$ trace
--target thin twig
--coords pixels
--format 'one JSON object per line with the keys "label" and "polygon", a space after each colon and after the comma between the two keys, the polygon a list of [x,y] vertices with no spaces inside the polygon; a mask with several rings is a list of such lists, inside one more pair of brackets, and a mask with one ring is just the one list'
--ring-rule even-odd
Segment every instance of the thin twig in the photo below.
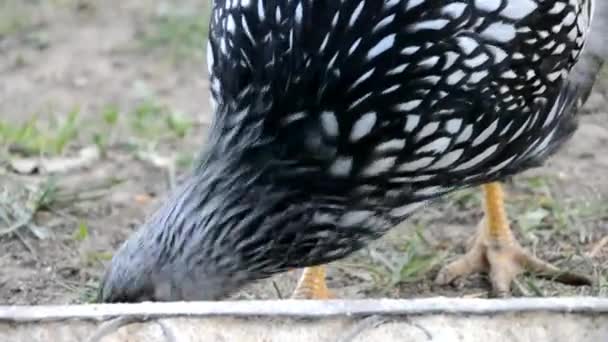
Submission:
{"label": "thin twig", "polygon": [[[112,188],[122,182],[122,180],[113,178],[107,181],[97,184],[90,185],[86,190],[72,191],[68,189],[61,190],[52,183],[49,183],[45,188],[45,190],[38,203],[43,204],[51,203],[56,206],[60,206],[71,203],[81,201],[90,201],[105,197]],[[52,199],[48,199],[51,195]]]}
{"label": "thin twig", "polygon": [[17,222],[10,226],[6,229],[2,230],[0,230],[0,237],[7,235],[9,235],[26,226],[30,223],[32,222],[34,215],[32,214],[28,214],[28,215]]}
{"label": "thin twig", "polygon": [[172,329],[171,325],[168,324],[162,320],[156,320],[158,321],[154,321],[160,326],[164,336],[168,341],[169,342],[177,342],[177,339],[173,329]]}
{"label": "thin twig", "polygon": [[608,246],[608,236],[605,236],[593,246],[592,250],[589,252],[588,257],[591,258],[595,258],[602,250],[607,244]]}
{"label": "thin twig", "polygon": [[32,255],[35,259],[38,259],[37,253],[36,252],[29,242],[26,239],[19,231],[15,231],[14,233],[25,247]]}
{"label": "thin twig", "polygon": [[283,300],[203,302],[162,302],[130,304],[113,304],[50,306],[41,305],[35,306],[0,306],[0,321],[12,322],[19,321],[54,321],[70,319],[79,319],[100,320],[119,316],[161,318],[185,315],[192,317],[215,316],[219,315],[239,317],[260,316],[318,318],[347,316],[352,317],[365,317],[373,315],[435,315],[439,314],[458,315],[493,315],[536,312],[580,314],[608,314],[608,299],[588,297],[532,298],[489,299],[436,297],[432,298],[401,300],[396,299],[366,300]]}
{"label": "thin twig", "polygon": [[9,219],[9,213],[7,211],[3,210],[3,208],[4,207],[0,206],[0,219],[6,223],[4,224],[10,224],[12,220]]}
{"label": "thin twig", "polygon": [[105,197],[109,192],[109,190],[93,190],[85,192],[77,193],[73,193],[57,194],[55,198],[53,199],[52,204],[60,206],[67,204],[75,202],[90,201],[99,199]]}
{"label": "thin twig", "polygon": [[78,218],[73,215],[64,212],[64,211],[54,208],[47,208],[48,211],[61,217],[66,220],[68,220],[77,223],[81,222]]}
{"label": "thin twig", "polygon": [[98,288],[98,286],[90,284],[85,282],[81,282],[69,280],[67,279],[63,279],[62,282],[64,282],[66,285],[73,286],[76,288],[87,288],[93,290],[97,290]]}
{"label": "thin twig", "polygon": [[[103,338],[125,326],[138,323],[144,323],[149,321],[149,319],[145,317],[133,317],[123,316],[111,320],[104,323],[85,341],[90,342],[100,342]],[[177,342],[176,336],[173,330],[167,323],[160,320],[153,321],[158,324],[160,327],[164,337],[166,338],[168,342]]]}
{"label": "thin twig", "polygon": [[147,321],[147,318],[122,316],[103,323],[86,341],[89,342],[99,342],[106,336],[116,331],[125,326],[135,323],[141,323]]}
{"label": "thin twig", "polygon": [[77,290],[77,288],[72,286],[72,285],[64,281],[60,280],[56,280],[55,284],[56,284],[66,290],[70,292],[73,292]]}
{"label": "thin twig", "polygon": [[375,328],[387,322],[388,319],[375,315],[367,317],[366,318],[356,323],[354,327],[343,336],[338,339],[337,342],[350,342],[353,340],[364,331],[366,330]]}
{"label": "thin twig", "polygon": [[279,299],[283,299],[282,293],[276,282],[273,279],[272,284]]}
{"label": "thin twig", "polygon": [[405,321],[409,324],[417,328],[424,333],[427,339],[427,340],[431,341],[433,340],[433,336],[428,329],[417,323],[413,322],[408,318],[406,317]]}
{"label": "thin twig", "polygon": [[531,296],[530,292],[526,289],[524,285],[517,279],[513,279],[513,292],[518,292],[518,296],[519,295],[523,297],[527,297]]}

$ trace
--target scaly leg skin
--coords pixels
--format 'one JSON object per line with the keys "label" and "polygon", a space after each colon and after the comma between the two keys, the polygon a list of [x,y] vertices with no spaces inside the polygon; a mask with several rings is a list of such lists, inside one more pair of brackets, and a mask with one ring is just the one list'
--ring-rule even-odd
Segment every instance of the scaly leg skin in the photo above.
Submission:
{"label": "scaly leg skin", "polygon": [[291,299],[311,299],[324,300],[334,298],[333,294],[329,290],[326,283],[326,277],[325,266],[316,266],[305,268],[292,295]]}
{"label": "scaly leg skin", "polygon": [[484,208],[485,216],[478,229],[478,233],[471,249],[464,255],[441,269],[436,278],[436,283],[442,285],[452,283],[457,279],[473,273],[485,272],[489,274],[494,296],[505,297],[510,295],[511,284],[518,275],[525,272],[530,272],[538,276],[573,286],[592,285],[592,280],[584,276],[562,271],[555,266],[532,255],[519,245],[510,228],[504,206],[504,193],[499,183],[489,183],[483,185],[484,195]]}

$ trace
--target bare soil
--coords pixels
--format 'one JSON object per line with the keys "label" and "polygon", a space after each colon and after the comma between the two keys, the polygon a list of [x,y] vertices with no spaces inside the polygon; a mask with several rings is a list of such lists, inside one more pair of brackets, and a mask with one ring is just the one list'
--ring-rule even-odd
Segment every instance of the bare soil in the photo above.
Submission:
{"label": "bare soil", "polygon": [[[109,256],[159,202],[184,171],[200,147],[210,119],[207,76],[203,58],[208,0],[181,1],[179,7],[168,1],[134,0],[81,1],[73,0],[5,0],[0,3],[0,159],[0,204],[28,207],[26,197],[52,180],[53,195],[32,219],[14,232],[0,235],[0,304],[80,303],[90,301]],[[608,233],[608,133],[607,82],[601,81],[588,103],[578,131],[572,141],[544,167],[517,176],[507,185],[509,213],[521,243],[538,255],[565,268],[592,274],[597,284],[591,287],[573,288],[522,276],[516,287],[516,294],[549,296],[582,295],[606,296],[608,292],[608,247],[601,247]],[[337,296],[346,298],[449,296],[488,296],[488,285],[485,276],[473,276],[458,286],[438,287],[431,282],[440,266],[463,252],[482,214],[479,188],[450,195],[422,211],[383,238],[352,257],[329,265],[329,284]],[[71,113],[79,113],[67,143],[55,151],[41,151],[51,159],[77,155],[80,148],[97,144],[107,153],[92,164],[51,175],[42,172],[24,176],[11,168],[11,162],[57,143],[57,132]],[[238,294],[238,298],[272,298],[289,295],[299,272],[295,271],[248,287]],[[39,132],[12,137],[1,126],[24,127],[35,118]],[[116,124],[108,124],[108,115],[114,110],[118,115]],[[10,227],[0,214],[0,232]],[[173,115],[184,121],[167,128]],[[167,166],[166,160],[176,160],[176,169]]]}

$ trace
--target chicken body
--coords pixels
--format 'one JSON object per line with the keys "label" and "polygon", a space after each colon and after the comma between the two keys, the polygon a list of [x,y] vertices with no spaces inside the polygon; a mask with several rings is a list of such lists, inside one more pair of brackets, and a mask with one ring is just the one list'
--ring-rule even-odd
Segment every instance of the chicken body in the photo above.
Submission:
{"label": "chicken body", "polygon": [[179,300],[219,299],[248,282],[294,268],[320,265],[346,256],[381,236],[430,201],[455,190],[494,182],[539,164],[571,136],[575,129],[578,88],[568,77],[580,55],[589,29],[592,6],[590,0],[327,0],[215,0],[211,17],[208,59],[215,118],[199,164],[188,179],[143,226],[116,252],[99,292],[101,301]]}

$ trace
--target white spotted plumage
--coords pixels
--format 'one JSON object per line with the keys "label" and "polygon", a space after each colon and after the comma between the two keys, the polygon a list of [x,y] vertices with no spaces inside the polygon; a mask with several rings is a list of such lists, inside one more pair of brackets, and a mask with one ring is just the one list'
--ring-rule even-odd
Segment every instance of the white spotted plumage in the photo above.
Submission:
{"label": "white spotted plumage", "polygon": [[[240,135],[228,132],[255,128],[255,139],[271,145],[265,155],[289,166],[291,171],[281,174],[281,167],[267,175],[266,179],[280,179],[291,190],[309,194],[322,209],[311,216],[310,226],[334,225],[340,229],[358,226],[382,230],[410,215],[426,201],[456,189],[502,178],[525,169],[556,148],[571,131],[574,90],[568,86],[569,73],[582,49],[590,20],[590,0],[477,0],[469,1],[439,0],[343,0],[339,1],[307,0],[247,0],[235,1],[215,0],[210,33],[209,65],[212,97],[217,104],[216,120],[223,133],[216,136],[230,155],[230,146],[239,144]],[[243,113],[243,108],[249,108],[241,124],[223,125],[235,113]],[[252,90],[239,96],[244,87]]]}
{"label": "white spotted plumage", "polygon": [[[457,189],[498,180],[539,164],[571,136],[576,127],[576,110],[586,100],[601,63],[590,60],[605,53],[602,38],[585,41],[594,9],[592,0],[213,0],[208,53],[211,100],[215,116],[197,166],[169,198],[117,252],[103,279],[99,299],[104,302],[211,300],[222,299],[245,284],[295,268],[324,264],[345,257],[377,238],[430,201]],[[606,16],[608,5],[599,2],[598,20]],[[575,65],[585,43],[592,49]],[[593,24],[602,37],[602,25]]]}

